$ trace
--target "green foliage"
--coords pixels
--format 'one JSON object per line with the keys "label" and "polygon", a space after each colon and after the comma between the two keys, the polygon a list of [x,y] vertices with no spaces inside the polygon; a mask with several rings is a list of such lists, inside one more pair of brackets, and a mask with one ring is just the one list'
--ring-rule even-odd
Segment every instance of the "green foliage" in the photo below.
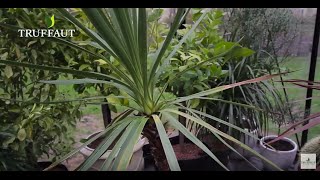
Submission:
{"label": "green foliage", "polygon": [[238,40],[242,38],[241,44],[254,50],[258,52],[261,50],[263,50],[275,56],[283,56],[285,57],[290,54],[290,46],[293,41],[297,35],[297,20],[289,8],[226,8],[225,11],[228,15],[225,19],[224,27],[224,31],[229,40]]}
{"label": "green foliage", "polygon": [[[229,140],[234,143],[239,145],[275,167],[277,166],[241,142],[213,127],[188,108],[186,113],[175,110],[185,101],[205,97],[238,86],[258,82],[272,78],[275,75],[265,76],[224,86],[212,88],[198,93],[170,99],[163,98],[165,90],[170,82],[186,71],[179,73],[173,72],[177,75],[162,85],[163,79],[161,75],[164,69],[170,65],[171,58],[176,54],[180,47],[194,31],[206,15],[207,9],[198,19],[181,40],[175,39],[176,31],[189,10],[183,9],[178,9],[174,20],[166,36],[157,49],[148,48],[148,31],[147,11],[143,8],[103,8],[99,9],[90,8],[82,10],[95,28],[91,28],[79,18],[65,9],[59,9],[60,13],[67,19],[76,25],[101,47],[104,51],[99,53],[79,47],[73,41],[64,41],[64,44],[88,53],[98,59],[104,60],[112,72],[111,74],[103,73],[97,73],[93,71],[82,71],[56,66],[46,66],[35,63],[25,63],[8,60],[0,60],[3,64],[39,70],[46,70],[83,76],[83,79],[42,81],[49,84],[71,84],[96,83],[109,85],[115,87],[136,105],[130,106],[126,112],[122,113],[109,124],[106,129],[86,142],[80,147],[66,155],[53,164],[50,168],[63,161],[99,137],[103,137],[102,141],[92,154],[84,162],[78,170],[87,170],[110,146],[114,142],[111,153],[102,165],[101,170],[126,170],[132,156],[134,144],[138,140],[141,133],[148,139],[154,150],[153,156],[158,167],[162,170],[179,170],[178,164],[162,125],[169,120],[174,128],[178,129],[222,166],[227,169],[203,143],[198,139],[176,119],[172,118],[176,115],[182,116],[218,135]],[[219,53],[213,56],[213,60],[222,56],[229,56],[238,51],[239,45],[231,45],[227,43],[220,47]],[[193,69],[208,61],[203,61],[188,68]],[[166,147],[166,152],[162,151],[162,147]],[[241,132],[251,135],[239,128]],[[105,51],[110,55],[103,55]],[[219,121],[216,117],[211,119]]]}
{"label": "green foliage", "polygon": [[[237,67],[237,72],[244,74],[239,77],[231,77],[235,73],[233,69],[228,69],[228,65],[232,64],[242,63],[241,59],[249,56],[255,53],[251,50],[241,46],[237,43],[231,42],[226,42],[222,36],[219,27],[222,23],[223,13],[221,10],[212,10],[208,15],[201,23],[196,31],[187,39],[185,44],[178,51],[177,55],[172,58],[170,66],[167,67],[165,73],[162,74],[164,80],[169,80],[175,78],[176,74],[183,72],[179,77],[169,83],[168,90],[179,96],[184,96],[210,89],[222,85],[231,84],[240,81],[251,79],[260,76],[257,74],[251,75],[248,69],[244,70]],[[242,127],[244,126],[240,123],[229,121],[224,114],[229,112],[224,110],[230,106],[236,109],[244,108],[238,105],[253,105],[251,102],[239,101],[235,98],[228,98],[235,95],[227,95],[236,90],[232,89],[211,96],[211,98],[219,98],[216,100],[227,100],[223,102],[205,99],[195,99],[191,100],[187,103],[191,108],[195,108],[206,112],[238,126]],[[178,35],[182,36],[190,30],[190,25],[185,25],[187,29],[178,30]],[[201,11],[194,13],[193,18],[197,19]],[[231,104],[229,102],[236,102],[240,104],[237,105]],[[190,69],[187,69],[196,65],[200,65],[194,68]],[[217,127],[216,121],[211,123]],[[249,111],[255,113],[256,110],[252,109]],[[230,79],[235,79],[238,81],[233,81]],[[234,116],[238,116],[236,112]],[[255,87],[257,85],[251,85]],[[221,54],[221,56],[216,57]]]}
{"label": "green foliage", "polygon": [[[222,11],[218,10],[215,10],[208,13],[207,17],[203,19],[197,30],[189,36],[185,43],[177,52],[178,52],[171,60],[171,66],[167,67],[165,71],[162,75],[164,80],[175,78],[176,74],[183,72],[183,74],[170,83],[168,89],[175,94],[179,96],[183,96],[188,95],[215,87],[214,82],[221,77],[225,77],[227,72],[222,70],[222,66],[232,58],[239,58],[251,55],[254,51],[240,46],[239,44],[225,41],[220,34],[219,29],[223,15]],[[186,29],[178,30],[178,35],[183,36],[190,30],[191,26],[186,24]],[[201,11],[194,13],[194,17],[201,13]],[[197,67],[191,69],[189,68],[197,65]]]}
{"label": "green foliage", "polygon": [[13,152],[7,149],[1,149],[0,158],[0,171],[18,171],[16,170],[23,171],[32,170],[36,170],[34,167],[29,164],[26,158],[17,152]]}
{"label": "green foliage", "polygon": [[[206,103],[207,113],[215,115],[222,119],[239,127],[245,128],[251,131],[257,129],[260,134],[263,130],[267,130],[265,126],[267,126],[269,121],[284,122],[285,118],[286,110],[284,107],[284,102],[280,93],[279,90],[275,89],[272,81],[267,81],[254,84],[250,84],[224,91],[216,98],[241,104],[249,105],[256,108],[250,108],[233,104],[227,102],[219,101],[214,103],[209,101]],[[240,61],[235,60],[231,60],[222,68],[228,69],[228,74],[226,77],[218,79],[216,83],[220,85],[224,85],[231,84],[248,79],[250,79],[269,74],[268,72],[258,65],[260,60],[255,58],[255,55],[248,58],[244,58]],[[239,133],[237,136],[229,127],[223,127],[224,131],[239,137]],[[215,126],[219,126],[219,122],[218,124],[212,124]]]}
{"label": "green foliage", "polygon": [[[169,83],[168,90],[179,96],[184,96],[203,91],[217,86],[226,85],[270,74],[277,68],[273,58],[266,58],[261,55],[263,49],[257,49],[257,53],[247,48],[240,46],[240,44],[252,47],[250,42],[244,43],[242,39],[240,43],[226,42],[222,35],[220,26],[223,25],[222,20],[225,14],[220,10],[213,10],[204,18],[199,27],[194,33],[190,35],[185,44],[177,51],[177,55],[172,58],[170,65],[162,75],[165,80],[175,79]],[[284,123],[286,111],[281,94],[274,86],[272,82],[263,82],[236,87],[213,95],[208,98],[194,99],[189,101],[186,106],[200,110],[242,128],[246,128],[252,130],[258,129],[260,133],[265,130],[269,120]],[[207,120],[212,126],[217,127],[221,130],[239,139],[240,134],[228,125],[224,125],[220,122]],[[195,126],[187,120],[187,125],[197,133],[206,133],[206,131],[199,131],[200,126]],[[189,31],[191,25],[185,25],[187,29],[178,30],[178,35],[183,36]],[[200,9],[192,15],[195,21],[202,14]],[[181,73],[178,79],[175,77],[177,73]],[[200,65],[194,68],[187,69],[195,65]],[[214,58],[221,53],[220,57]]]}
{"label": "green foliage", "polygon": [[153,8],[148,11],[148,28],[147,26],[148,34],[148,39],[149,51],[151,52],[155,52],[159,47],[161,42],[163,42],[168,31],[167,25],[163,23],[159,23],[158,21],[160,18],[162,14],[163,10],[158,8]]}
{"label": "green foliage", "polygon": [[[50,80],[57,79],[64,75],[53,72],[40,70],[32,70],[21,67],[0,65],[0,115],[1,119],[0,124],[0,154],[6,151],[8,157],[2,163],[8,169],[14,170],[19,165],[11,166],[14,158],[26,160],[19,162],[28,164],[31,167],[35,167],[37,159],[44,155],[57,156],[61,155],[70,149],[73,142],[72,135],[64,133],[71,130],[75,127],[76,120],[80,118],[79,103],[45,104],[50,101],[66,99],[66,97],[60,94],[56,86],[47,84],[39,83],[39,80]],[[69,67],[74,65],[81,60],[85,59],[86,55],[75,50],[44,39],[20,38],[17,31],[12,31],[5,28],[1,28],[0,35],[0,55],[2,59],[14,59],[19,62],[24,62],[62,66]],[[0,22],[18,26],[21,28],[46,28],[45,17],[56,13],[56,11],[40,9],[28,9],[1,9],[2,14],[0,18]],[[60,17],[56,17],[55,28],[75,28],[72,24],[61,21]],[[37,104],[40,102],[44,104]]]}
{"label": "green foliage", "polygon": [[161,16],[163,12],[163,9],[157,8],[153,8],[149,10],[148,13],[147,22],[154,22],[160,19]]}
{"label": "green foliage", "polygon": [[[231,73],[234,78],[230,78],[224,83],[230,83],[236,80],[254,76],[255,77],[266,74],[284,71],[279,67],[279,63],[285,59],[290,53],[290,47],[297,35],[297,20],[290,9],[286,8],[229,8],[225,10],[227,14],[223,27],[225,35],[229,40],[237,40],[241,39],[241,44],[254,50],[258,53],[249,59],[244,61],[244,64],[240,66],[235,62],[226,66],[227,70],[231,68],[239,72]],[[267,129],[268,124],[267,120],[271,120],[279,126],[283,125],[289,119],[293,120],[292,110],[285,104],[287,96],[286,89],[281,90],[276,88],[272,81],[242,88],[240,93],[240,88],[229,94],[233,96],[224,96],[230,99],[235,99],[235,92],[238,92],[236,97],[240,101],[244,101],[248,103],[254,104],[265,112],[255,112],[253,117],[252,112],[247,112],[246,110],[236,109],[233,113],[229,113],[228,106],[224,107],[225,111],[220,115],[226,117],[233,116],[241,119],[242,114],[249,117],[253,122],[249,124],[257,124],[252,128],[264,124],[264,128]],[[236,69],[243,69],[243,72],[251,72],[245,74]],[[258,124],[258,118],[261,122]]]}

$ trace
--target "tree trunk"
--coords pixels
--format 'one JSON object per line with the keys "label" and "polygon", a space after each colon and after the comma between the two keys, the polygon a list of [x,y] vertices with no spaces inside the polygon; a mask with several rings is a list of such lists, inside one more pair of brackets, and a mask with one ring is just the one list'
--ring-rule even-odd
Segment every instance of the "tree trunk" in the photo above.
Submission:
{"label": "tree trunk", "polygon": [[155,162],[155,166],[161,171],[168,171],[170,170],[162,144],[157,130],[154,122],[152,120],[151,122],[149,121],[144,128],[143,133],[143,135],[147,138],[148,138],[151,149],[151,154],[153,157]]}

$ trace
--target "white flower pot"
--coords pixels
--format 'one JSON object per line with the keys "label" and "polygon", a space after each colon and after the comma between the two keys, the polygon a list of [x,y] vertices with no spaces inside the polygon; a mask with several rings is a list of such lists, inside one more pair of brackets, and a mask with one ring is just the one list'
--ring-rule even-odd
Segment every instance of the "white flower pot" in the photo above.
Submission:
{"label": "white flower pot", "polygon": [[[146,141],[146,138],[141,138],[140,136],[140,138],[136,145],[134,146],[133,155],[129,164],[127,168],[127,171],[143,171],[144,169],[144,163],[143,152],[142,148]],[[105,161],[112,151],[113,150],[107,150],[92,166],[89,170],[92,171],[99,171],[104,161]],[[84,155],[86,159],[89,156],[93,153],[94,149],[90,148],[87,146],[86,146],[80,150],[80,153]],[[95,135],[100,132],[96,132],[88,136],[87,139],[94,136]]]}
{"label": "white flower pot", "polygon": [[[292,140],[288,138],[284,138],[278,141],[285,141],[291,144],[293,147],[292,149],[287,151],[283,151],[275,150],[265,146],[263,142],[264,142],[269,139],[273,139],[277,137],[276,135],[270,135],[262,138],[261,138],[259,146],[260,148],[260,154],[271,161],[275,164],[279,166],[280,168],[284,170],[288,170],[293,164],[296,157],[297,152],[298,148],[297,144]],[[275,170],[273,167],[268,164],[269,163],[264,162],[264,168],[267,170]]]}

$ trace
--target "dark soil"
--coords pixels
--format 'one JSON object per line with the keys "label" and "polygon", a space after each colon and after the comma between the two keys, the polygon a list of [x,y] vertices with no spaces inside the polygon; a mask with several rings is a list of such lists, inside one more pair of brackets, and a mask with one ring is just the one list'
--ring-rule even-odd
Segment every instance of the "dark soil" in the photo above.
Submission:
{"label": "dark soil", "polygon": [[[228,147],[219,140],[213,135],[207,135],[203,137],[202,140],[208,147],[211,151],[215,153],[224,152],[230,151],[229,147]],[[233,142],[227,139],[224,139],[228,144],[232,145],[233,143]]]}
{"label": "dark soil", "polygon": [[190,143],[184,143],[182,147],[180,144],[173,145],[173,148],[175,152],[176,156],[178,160],[190,160],[199,158],[203,156],[204,154],[204,152],[199,147],[194,144]]}
{"label": "dark soil", "polygon": [[[173,147],[173,149],[175,153],[178,160],[179,165],[182,171],[226,171],[208,155],[197,146],[188,139],[185,139],[185,141],[183,145],[183,151],[181,151],[181,147],[179,143],[179,136],[173,136],[175,137],[170,137],[169,139]],[[155,166],[154,163],[153,157],[151,155],[151,148],[149,144],[148,144],[143,147],[145,162],[146,166]],[[226,152],[228,155],[228,151],[223,151],[221,152],[216,152],[214,153],[222,163],[227,164],[227,157]],[[205,146],[209,148],[207,143],[203,142]],[[154,168],[157,170],[157,167]]]}
{"label": "dark soil", "polygon": [[[290,143],[286,141],[282,140],[280,140],[275,142],[271,144],[270,144],[275,150],[282,151],[288,151],[293,150],[294,146]],[[266,142],[264,143],[267,143],[271,141],[272,140],[274,139],[269,139],[264,141]]]}

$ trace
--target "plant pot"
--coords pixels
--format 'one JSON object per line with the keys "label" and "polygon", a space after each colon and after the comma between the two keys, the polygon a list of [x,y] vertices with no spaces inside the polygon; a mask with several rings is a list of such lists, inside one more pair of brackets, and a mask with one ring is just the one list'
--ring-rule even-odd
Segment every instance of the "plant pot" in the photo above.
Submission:
{"label": "plant pot", "polygon": [[[178,157],[178,162],[182,171],[225,171],[225,169],[220,166],[215,160],[211,158],[208,154],[201,150],[198,157],[194,158],[186,159],[179,159]],[[219,148],[214,150],[213,154],[225,165],[227,164],[229,151],[225,146],[220,146],[219,144]],[[192,148],[199,148],[188,139],[187,140],[186,138],[184,143]],[[171,141],[173,145],[179,145],[179,137],[172,137]],[[203,142],[204,145],[210,149],[208,144],[205,142]]]}
{"label": "plant pot", "polygon": [[[127,168],[127,171],[142,171],[144,168],[144,163],[143,152],[142,148],[145,143],[146,139],[141,136],[140,137],[140,138],[136,145],[134,147],[133,154],[129,164]],[[113,151],[111,150],[107,150],[92,166],[89,170],[92,171],[99,171],[101,166],[110,154]],[[91,145],[88,145],[81,149],[80,151],[85,157],[86,158],[92,154],[94,150],[95,149],[88,147]],[[101,132],[102,131],[99,131],[88,136],[87,139],[88,139]],[[101,139],[98,138],[98,139],[93,142],[97,143],[100,143]]]}
{"label": "plant pot", "polygon": [[[288,138],[284,138],[278,141],[271,144],[275,149],[275,150],[265,146],[264,143],[266,143],[272,140],[278,136],[275,135],[271,135],[261,138],[259,146],[260,148],[260,154],[271,161],[279,167],[284,170],[288,170],[294,163],[297,153],[298,147],[296,143],[292,140]],[[264,162],[264,169],[267,170],[271,171],[275,170],[273,167],[268,164]]]}
{"label": "plant pot", "polygon": [[[209,168],[207,165],[207,157],[205,153],[198,147],[194,144],[190,142],[184,142],[182,148],[180,144],[177,144],[173,145],[173,148],[176,154],[176,156],[178,160],[179,165],[182,171],[195,171],[208,170]],[[183,146],[183,151],[182,149]]]}
{"label": "plant pot", "polygon": [[[242,133],[241,132],[239,141],[240,141],[252,149],[254,149],[258,144],[258,140],[246,134]],[[250,158],[255,155],[248,151],[243,148],[242,149],[239,145],[235,145],[234,149],[238,151],[237,152],[246,158]],[[239,155],[233,151],[229,154],[230,159],[237,160],[243,160],[243,158]],[[254,135],[255,134],[257,134],[258,130],[255,130],[249,131],[246,129],[248,132]]]}
{"label": "plant pot", "polygon": [[[38,162],[38,165],[41,171],[42,171],[51,165],[53,163],[50,161],[42,161]],[[65,165],[61,164],[58,164],[58,165],[47,171],[68,171],[68,169]]]}
{"label": "plant pot", "polygon": [[[178,157],[178,161],[181,171],[221,171],[225,170],[208,155],[204,152],[202,152],[199,156],[195,158],[185,159],[179,159]],[[155,167],[153,158],[150,151],[150,146],[151,145],[147,144],[143,147],[145,161],[146,163],[146,167],[154,166],[153,170],[159,170]],[[173,136],[175,137],[170,137],[169,139],[172,145],[175,146],[179,145],[179,136]],[[224,152],[216,152],[218,153],[214,153],[217,157],[219,160],[224,159],[225,155]],[[191,145],[196,146],[189,139],[185,139],[185,144],[193,144]],[[204,143],[207,147],[206,143]],[[190,145],[188,146],[191,147]]]}

